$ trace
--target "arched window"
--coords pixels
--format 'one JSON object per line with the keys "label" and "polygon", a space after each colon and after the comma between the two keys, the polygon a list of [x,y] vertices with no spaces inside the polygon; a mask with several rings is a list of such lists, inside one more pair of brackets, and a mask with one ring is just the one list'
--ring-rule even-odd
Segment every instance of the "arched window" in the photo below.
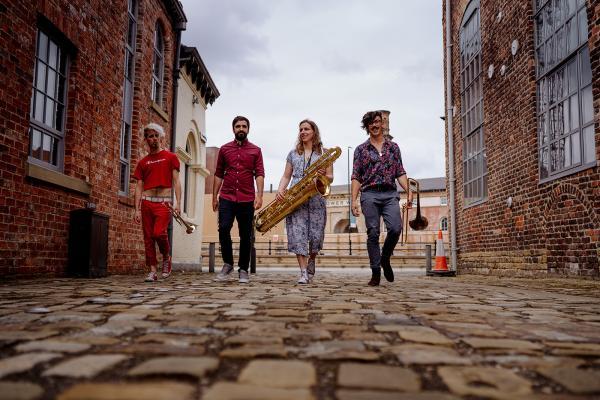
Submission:
{"label": "arched window", "polygon": [[447,231],[448,229],[448,221],[447,217],[443,217],[440,221],[440,227],[439,229],[443,231]]}
{"label": "arched window", "polygon": [[588,21],[585,1],[536,0],[535,38],[537,73],[537,93],[539,168],[540,181],[548,181],[587,168],[596,166],[596,160],[592,84],[592,74],[588,41]]}
{"label": "arched window", "polygon": [[124,68],[124,80],[123,103],[121,130],[120,153],[119,192],[121,195],[128,195],[129,189],[130,173],[131,151],[131,132],[133,108],[134,86],[135,59],[137,28],[137,0],[128,0],[127,35],[124,50],[125,61]]}
{"label": "arched window", "polygon": [[151,98],[156,104],[162,107],[163,82],[164,68],[164,37],[159,23],[157,21],[155,28],[153,51],[152,81],[152,87]]}
{"label": "arched window", "polygon": [[473,0],[466,9],[460,31],[461,115],[463,146],[463,185],[465,206],[481,203],[487,198],[487,163],[484,139],[483,118],[483,85],[481,51],[480,16],[480,7],[479,0]]}
{"label": "arched window", "polygon": [[183,166],[183,189],[182,210],[188,217],[193,217],[194,212],[195,174],[191,166],[196,162],[195,140],[194,139],[193,133],[190,132],[186,141],[185,153],[188,157]]}

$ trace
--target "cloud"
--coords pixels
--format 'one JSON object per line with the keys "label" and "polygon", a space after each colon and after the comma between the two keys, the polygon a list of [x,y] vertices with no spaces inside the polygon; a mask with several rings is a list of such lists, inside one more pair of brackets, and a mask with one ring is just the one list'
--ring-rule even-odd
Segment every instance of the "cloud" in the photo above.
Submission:
{"label": "cloud", "polygon": [[218,71],[217,76],[244,78],[259,78],[269,76],[275,73],[270,63],[264,61],[270,59],[269,48],[269,39],[261,29],[270,17],[270,9],[267,1],[223,0],[204,0],[200,2],[192,0],[187,0],[182,2],[188,19],[188,25],[183,34],[183,42],[188,45],[197,47],[210,71]]}
{"label": "cloud", "polygon": [[364,112],[375,109],[390,109],[390,129],[401,149],[405,166],[410,176],[420,178],[444,175],[444,124],[438,117],[444,113],[443,86],[441,4],[435,1],[361,0],[211,0],[203,1],[183,0],[183,6],[189,21],[184,37],[186,45],[197,47],[222,95],[206,112],[208,146],[220,146],[232,139],[230,123],[234,115],[245,115],[252,121],[249,139],[262,148],[267,172],[266,184],[277,185],[285,166],[285,157],[295,143],[299,121],[307,117],[317,121],[326,146],[340,146],[344,153],[334,166],[335,184],[346,184],[348,146],[354,148],[368,138],[359,125]]}

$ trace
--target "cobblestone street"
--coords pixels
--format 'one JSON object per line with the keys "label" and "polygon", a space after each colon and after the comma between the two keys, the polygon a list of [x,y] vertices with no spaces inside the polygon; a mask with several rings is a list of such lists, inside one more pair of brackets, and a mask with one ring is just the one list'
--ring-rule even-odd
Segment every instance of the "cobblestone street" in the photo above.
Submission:
{"label": "cobblestone street", "polygon": [[399,399],[545,399],[596,398],[600,393],[600,282],[579,280],[507,279],[484,277],[430,278],[414,273],[397,273],[396,282],[376,288],[368,287],[369,270],[326,272],[318,271],[314,285],[296,286],[296,270],[272,272],[261,268],[248,285],[240,285],[237,280],[221,283],[212,282],[213,274],[174,273],[170,279],[154,284],[142,283],[143,276],[114,276],[97,280],[63,279],[3,282],[0,288],[0,399],[261,399],[331,399],[350,400]]}

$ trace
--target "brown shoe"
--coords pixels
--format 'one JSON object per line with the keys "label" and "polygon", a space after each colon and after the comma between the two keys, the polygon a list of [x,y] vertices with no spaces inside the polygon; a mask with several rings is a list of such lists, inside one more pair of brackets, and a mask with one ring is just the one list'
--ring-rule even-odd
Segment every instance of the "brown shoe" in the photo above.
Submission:
{"label": "brown shoe", "polygon": [[380,284],[381,273],[380,270],[372,270],[372,275],[371,279],[368,283],[369,286],[379,286]]}

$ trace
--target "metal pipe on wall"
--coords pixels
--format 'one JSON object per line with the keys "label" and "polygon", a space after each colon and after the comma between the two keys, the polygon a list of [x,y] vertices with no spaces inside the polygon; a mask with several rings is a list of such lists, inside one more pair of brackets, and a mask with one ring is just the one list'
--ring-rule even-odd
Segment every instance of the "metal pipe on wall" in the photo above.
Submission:
{"label": "metal pipe on wall", "polygon": [[446,119],[448,139],[448,146],[449,200],[450,224],[450,240],[451,268],[457,271],[456,223],[455,185],[455,171],[453,127],[453,110],[454,112],[452,89],[452,46],[453,48],[452,33],[451,0],[445,0],[446,30],[445,38],[446,58]]}

